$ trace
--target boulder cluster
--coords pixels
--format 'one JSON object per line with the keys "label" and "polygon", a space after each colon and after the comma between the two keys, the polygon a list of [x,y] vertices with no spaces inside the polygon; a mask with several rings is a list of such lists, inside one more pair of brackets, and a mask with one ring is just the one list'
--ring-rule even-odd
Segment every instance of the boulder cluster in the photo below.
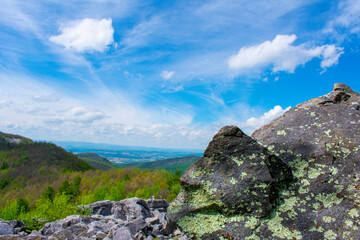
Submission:
{"label": "boulder cluster", "polygon": [[360,95],[344,84],[334,84],[333,91],[326,95],[302,103],[291,109],[278,118],[254,132],[250,137],[234,126],[223,127],[213,138],[201,159],[187,170],[181,178],[181,190],[175,201],[171,203],[168,212],[169,219],[180,226],[192,239],[341,239],[360,239]]}
{"label": "boulder cluster", "polygon": [[189,239],[176,225],[168,221],[166,212],[168,204],[165,200],[153,199],[145,200],[137,198],[133,198],[120,201],[101,201],[89,205],[83,206],[83,209],[88,209],[91,213],[90,215],[83,217],[79,215],[75,215],[69,216],[64,219],[48,223],[39,231],[34,231],[28,235],[22,232],[24,225],[21,221],[0,221],[0,239],[9,240],[23,239],[34,240],[45,240],[84,239],[88,240],[92,239],[101,240],[147,240],[160,239],[158,240],[171,239],[185,240]]}

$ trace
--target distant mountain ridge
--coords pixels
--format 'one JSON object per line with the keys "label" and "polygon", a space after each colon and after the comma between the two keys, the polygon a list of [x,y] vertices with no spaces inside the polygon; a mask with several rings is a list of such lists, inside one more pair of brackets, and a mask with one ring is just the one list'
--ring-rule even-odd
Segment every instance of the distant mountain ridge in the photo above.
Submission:
{"label": "distant mountain ridge", "polygon": [[119,166],[118,165],[113,163],[106,158],[97,154],[98,153],[80,153],[75,155],[84,160],[88,163],[93,167],[100,170],[108,170],[112,168],[119,168]]}
{"label": "distant mountain ridge", "polygon": [[134,167],[142,169],[164,169],[168,171],[171,171],[180,170],[184,171],[201,158],[200,156],[194,155],[189,155],[191,156],[187,156],[172,158],[160,160],[148,162],[135,163],[123,164],[119,164],[120,167],[129,168],[134,168]]}
{"label": "distant mountain ridge", "polygon": [[155,148],[147,147],[131,146],[127,146],[108,144],[97,143],[75,142],[53,141],[58,145],[64,148],[68,151],[72,152],[76,154],[81,153],[86,153],[90,152],[95,153],[108,159],[113,162],[121,164],[128,163],[135,163],[165,159],[185,156],[190,155],[197,155],[201,156],[204,150],[184,149],[175,149]]}

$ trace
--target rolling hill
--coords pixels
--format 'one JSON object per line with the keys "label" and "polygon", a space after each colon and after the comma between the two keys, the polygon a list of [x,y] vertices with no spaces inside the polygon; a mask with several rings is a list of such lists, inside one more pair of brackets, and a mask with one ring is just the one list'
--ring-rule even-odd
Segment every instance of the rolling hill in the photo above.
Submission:
{"label": "rolling hill", "polygon": [[127,168],[134,168],[134,167],[142,169],[164,169],[168,171],[173,171],[180,170],[184,171],[189,168],[192,164],[201,159],[201,157],[196,155],[192,155],[188,156],[172,158],[148,162],[136,163],[123,164],[119,164],[120,167]]}
{"label": "rolling hill", "polygon": [[18,135],[14,135],[0,132],[0,193],[7,188],[24,188],[31,185],[41,183],[50,182],[57,178],[62,172],[73,171],[86,171],[94,168],[86,162],[73,154],[68,152],[52,143],[40,142],[35,142],[30,139]]}
{"label": "rolling hill", "polygon": [[113,163],[106,158],[101,156],[96,153],[80,153],[75,155],[84,160],[93,167],[100,170],[108,170],[112,168],[119,168],[119,166],[118,165]]}

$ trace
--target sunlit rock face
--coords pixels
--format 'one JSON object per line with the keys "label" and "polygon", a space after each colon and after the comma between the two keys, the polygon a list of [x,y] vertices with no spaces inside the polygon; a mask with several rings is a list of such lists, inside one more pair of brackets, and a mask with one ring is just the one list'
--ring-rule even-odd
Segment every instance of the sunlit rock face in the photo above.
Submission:
{"label": "sunlit rock face", "polygon": [[331,93],[305,102],[291,109],[278,118],[254,132],[252,137],[248,137],[240,130],[232,126],[225,127],[216,134],[204,154],[203,158],[186,171],[181,179],[182,188],[181,192],[169,208],[169,217],[194,238],[209,239],[360,239],[359,213],[360,183],[360,95],[344,84],[335,84]]}
{"label": "sunlit rock face", "polygon": [[171,220],[178,223],[184,230],[189,232],[195,237],[202,237],[207,235],[206,228],[214,232],[224,229],[234,229],[234,224],[237,224],[238,237],[251,232],[251,224],[258,224],[261,219],[269,215],[277,204],[279,192],[293,181],[290,168],[277,157],[248,136],[235,126],[225,126],[216,134],[204,153],[204,157],[188,169],[181,178],[182,190],[168,212]]}

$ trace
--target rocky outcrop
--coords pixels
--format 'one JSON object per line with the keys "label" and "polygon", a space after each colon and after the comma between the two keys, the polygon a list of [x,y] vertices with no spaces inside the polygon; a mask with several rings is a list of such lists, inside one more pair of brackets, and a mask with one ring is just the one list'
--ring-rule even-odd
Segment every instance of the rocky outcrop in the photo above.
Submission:
{"label": "rocky outcrop", "polygon": [[324,96],[312,99],[289,110],[282,116],[256,131],[251,137],[247,136],[234,126],[223,127],[209,144],[202,159],[185,172],[181,179],[182,190],[176,199],[169,208],[169,218],[180,226],[190,237],[197,239],[360,239],[359,227],[360,169],[360,95],[343,84],[335,84],[333,91]]}
{"label": "rocky outcrop", "polygon": [[97,202],[83,207],[83,209],[87,209],[92,213],[88,216],[84,217],[77,215],[69,216],[64,219],[48,223],[38,232],[34,231],[29,235],[23,233],[19,234],[10,224],[10,222],[0,222],[0,235],[3,234],[0,239],[33,239],[46,240],[78,239],[115,240],[133,240],[170,239],[178,238],[177,239],[185,240],[189,239],[184,233],[168,220],[166,213],[168,204],[165,200],[153,199],[145,200],[137,198],[132,198],[117,202],[105,201]]}

